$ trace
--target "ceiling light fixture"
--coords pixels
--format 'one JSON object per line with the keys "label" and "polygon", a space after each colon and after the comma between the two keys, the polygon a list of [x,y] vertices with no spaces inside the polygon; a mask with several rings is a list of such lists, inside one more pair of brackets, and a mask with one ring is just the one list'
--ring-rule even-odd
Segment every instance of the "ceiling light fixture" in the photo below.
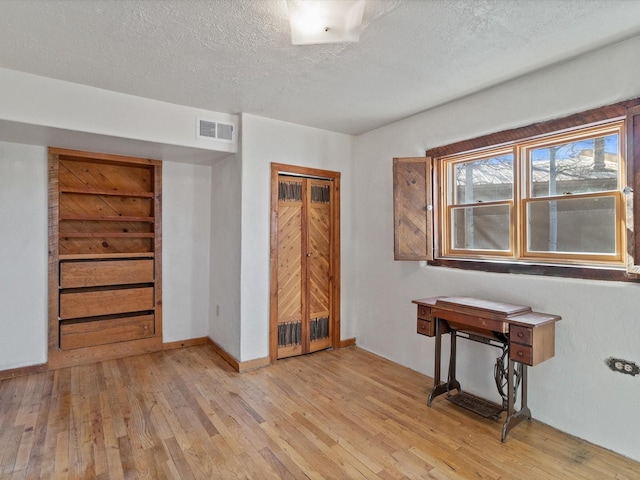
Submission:
{"label": "ceiling light fixture", "polygon": [[293,45],[302,45],[332,43],[344,43],[359,42],[365,0],[287,0],[292,40]]}

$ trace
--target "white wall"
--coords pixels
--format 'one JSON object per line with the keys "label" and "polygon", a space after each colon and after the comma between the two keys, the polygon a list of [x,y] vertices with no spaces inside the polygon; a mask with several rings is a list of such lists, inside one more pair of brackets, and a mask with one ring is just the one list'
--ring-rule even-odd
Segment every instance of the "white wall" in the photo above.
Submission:
{"label": "white wall", "polygon": [[[640,95],[640,62],[634,61],[640,48],[640,37],[631,40],[516,80],[358,137],[355,149],[355,233],[358,243],[356,258],[357,338],[360,346],[431,376],[433,372],[433,339],[415,334],[416,309],[410,300],[436,295],[467,295],[533,306],[534,310],[562,315],[556,331],[556,357],[531,369],[529,402],[534,418],[640,461],[640,403],[640,382],[638,378],[612,372],[604,363],[610,355],[640,362],[640,288],[638,284],[551,278],[511,274],[496,274],[432,267],[421,268],[417,262],[393,262],[392,198],[392,156],[423,156],[426,149],[456,141],[565,115]],[[496,395],[492,380],[492,366],[500,351],[462,340],[459,344],[459,375],[463,388],[487,396]]]}
{"label": "white wall", "polygon": [[169,342],[208,336],[210,281],[209,276],[211,221],[211,167],[169,162],[163,162],[163,332],[163,342]]}
{"label": "white wall", "polygon": [[217,163],[212,167],[211,186],[212,201],[211,206],[211,239],[210,252],[211,256],[210,283],[209,337],[218,345],[236,359],[240,360],[240,302],[241,284],[240,280],[241,262],[241,239],[242,163],[238,154]]}
{"label": "white wall", "polygon": [[355,246],[353,235],[352,201],[353,197],[352,179],[352,150],[353,138],[349,136],[250,115],[242,114],[242,190],[241,305],[241,361],[267,357],[269,353],[269,284],[270,204],[270,166],[272,162],[316,168],[341,172],[341,217],[342,281],[341,336],[345,338],[354,336],[352,291],[353,279],[353,257]]}
{"label": "white wall", "polygon": [[47,292],[48,286],[47,251],[48,247],[47,226],[47,153],[45,148],[0,142],[0,370],[47,363]]}
{"label": "white wall", "polygon": [[[53,135],[60,129],[71,132],[90,133],[123,139],[131,139],[167,145],[226,152],[236,152],[236,146],[228,143],[196,138],[196,116],[219,121],[237,121],[237,116],[162,102],[34,75],[0,68],[0,122],[6,122],[8,130],[12,124],[49,127],[55,129],[43,134],[45,142],[48,134]],[[110,148],[117,149],[117,142],[112,142]],[[57,139],[72,137],[55,135]],[[136,151],[128,155],[139,155]],[[68,147],[59,143],[55,146]]]}

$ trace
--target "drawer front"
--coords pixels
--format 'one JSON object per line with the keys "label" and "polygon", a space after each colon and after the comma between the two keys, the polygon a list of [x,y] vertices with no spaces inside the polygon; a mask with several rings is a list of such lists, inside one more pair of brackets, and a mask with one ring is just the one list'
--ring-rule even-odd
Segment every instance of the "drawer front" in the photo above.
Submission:
{"label": "drawer front", "polygon": [[420,334],[428,336],[433,336],[435,335],[434,328],[434,323],[430,321],[424,320],[419,318],[417,321],[417,333]]}
{"label": "drawer front", "polygon": [[154,315],[144,315],[122,318],[72,323],[63,322],[60,327],[60,348],[66,350],[120,342],[152,337],[154,334]]}
{"label": "drawer front", "polygon": [[513,343],[510,343],[509,348],[509,355],[510,359],[528,365],[533,365],[532,358],[532,347]]}
{"label": "drawer front", "polygon": [[485,331],[490,331],[508,334],[509,328],[508,322],[477,316],[471,315],[445,310],[434,309],[433,314],[434,317],[445,319],[450,323],[452,328],[460,330],[465,330],[467,326],[469,330],[478,332]]}
{"label": "drawer front", "polygon": [[60,288],[73,288],[146,283],[154,282],[154,261],[150,259],[139,259],[135,260],[116,260],[81,262],[60,262]]}
{"label": "drawer front", "polygon": [[514,325],[510,327],[509,337],[511,342],[516,342],[525,345],[532,345],[533,336],[531,328]]}
{"label": "drawer front", "polygon": [[432,320],[431,309],[431,308],[425,306],[419,305],[418,304],[417,311],[417,317],[420,318],[424,320],[430,321]]}
{"label": "drawer front", "polygon": [[87,292],[66,292],[60,294],[60,319],[67,319],[107,315],[152,310],[154,306],[154,291],[153,287],[106,290]]}

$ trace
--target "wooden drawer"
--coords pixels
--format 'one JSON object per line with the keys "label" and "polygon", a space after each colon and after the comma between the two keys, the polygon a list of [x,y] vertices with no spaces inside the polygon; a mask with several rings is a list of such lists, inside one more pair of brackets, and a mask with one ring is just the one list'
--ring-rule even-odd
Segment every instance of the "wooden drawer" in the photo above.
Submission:
{"label": "wooden drawer", "polygon": [[154,309],[154,287],[143,287],[141,288],[131,288],[82,292],[64,292],[60,294],[60,319],[67,319],[135,312]]}
{"label": "wooden drawer", "polygon": [[501,320],[496,320],[489,318],[471,315],[447,310],[433,309],[433,316],[435,317],[447,320],[452,329],[475,332],[492,331],[506,334],[509,330],[509,324]]}
{"label": "wooden drawer", "polygon": [[69,323],[64,321],[60,327],[60,348],[66,350],[133,340],[152,337],[154,334],[154,315],[144,315],[123,318]]}
{"label": "wooden drawer", "polygon": [[533,350],[531,346],[522,345],[514,343],[510,343],[509,350],[509,356],[512,360],[528,365],[533,365]]}
{"label": "wooden drawer", "polygon": [[425,306],[419,305],[418,304],[417,310],[417,314],[418,318],[425,319],[423,320],[432,321],[431,308]]}
{"label": "wooden drawer", "polygon": [[525,345],[533,345],[533,338],[532,329],[530,328],[514,325],[510,327],[509,337],[511,342],[516,342]]}
{"label": "wooden drawer", "polygon": [[417,333],[422,335],[431,336],[431,337],[435,335],[434,328],[434,323],[430,321],[424,320],[419,318],[417,321]]}
{"label": "wooden drawer", "polygon": [[60,288],[74,288],[144,283],[150,283],[154,281],[154,261],[150,259],[138,259],[134,260],[120,260],[73,262],[60,262]]}
{"label": "wooden drawer", "polygon": [[[514,360],[534,366],[554,356],[555,354],[555,322],[551,322],[544,324],[535,326],[531,328],[516,325],[512,325],[510,331],[510,348],[513,353],[509,356]],[[529,353],[524,353],[520,356],[517,352],[524,352],[526,348]],[[527,361],[522,360],[524,357]]]}

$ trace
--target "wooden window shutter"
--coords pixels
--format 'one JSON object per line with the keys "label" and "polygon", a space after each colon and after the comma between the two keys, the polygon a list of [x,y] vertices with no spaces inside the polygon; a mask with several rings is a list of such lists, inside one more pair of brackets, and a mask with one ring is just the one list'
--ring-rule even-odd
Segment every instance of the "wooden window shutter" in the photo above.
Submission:
{"label": "wooden window shutter", "polygon": [[626,153],[627,175],[627,183],[629,188],[625,190],[627,194],[627,247],[628,251],[627,260],[627,273],[640,274],[640,156],[640,105],[632,107],[627,110],[627,149]]}
{"label": "wooden window shutter", "polygon": [[432,157],[412,157],[410,158],[393,158],[394,236],[394,260],[433,260],[433,218],[432,195]]}

